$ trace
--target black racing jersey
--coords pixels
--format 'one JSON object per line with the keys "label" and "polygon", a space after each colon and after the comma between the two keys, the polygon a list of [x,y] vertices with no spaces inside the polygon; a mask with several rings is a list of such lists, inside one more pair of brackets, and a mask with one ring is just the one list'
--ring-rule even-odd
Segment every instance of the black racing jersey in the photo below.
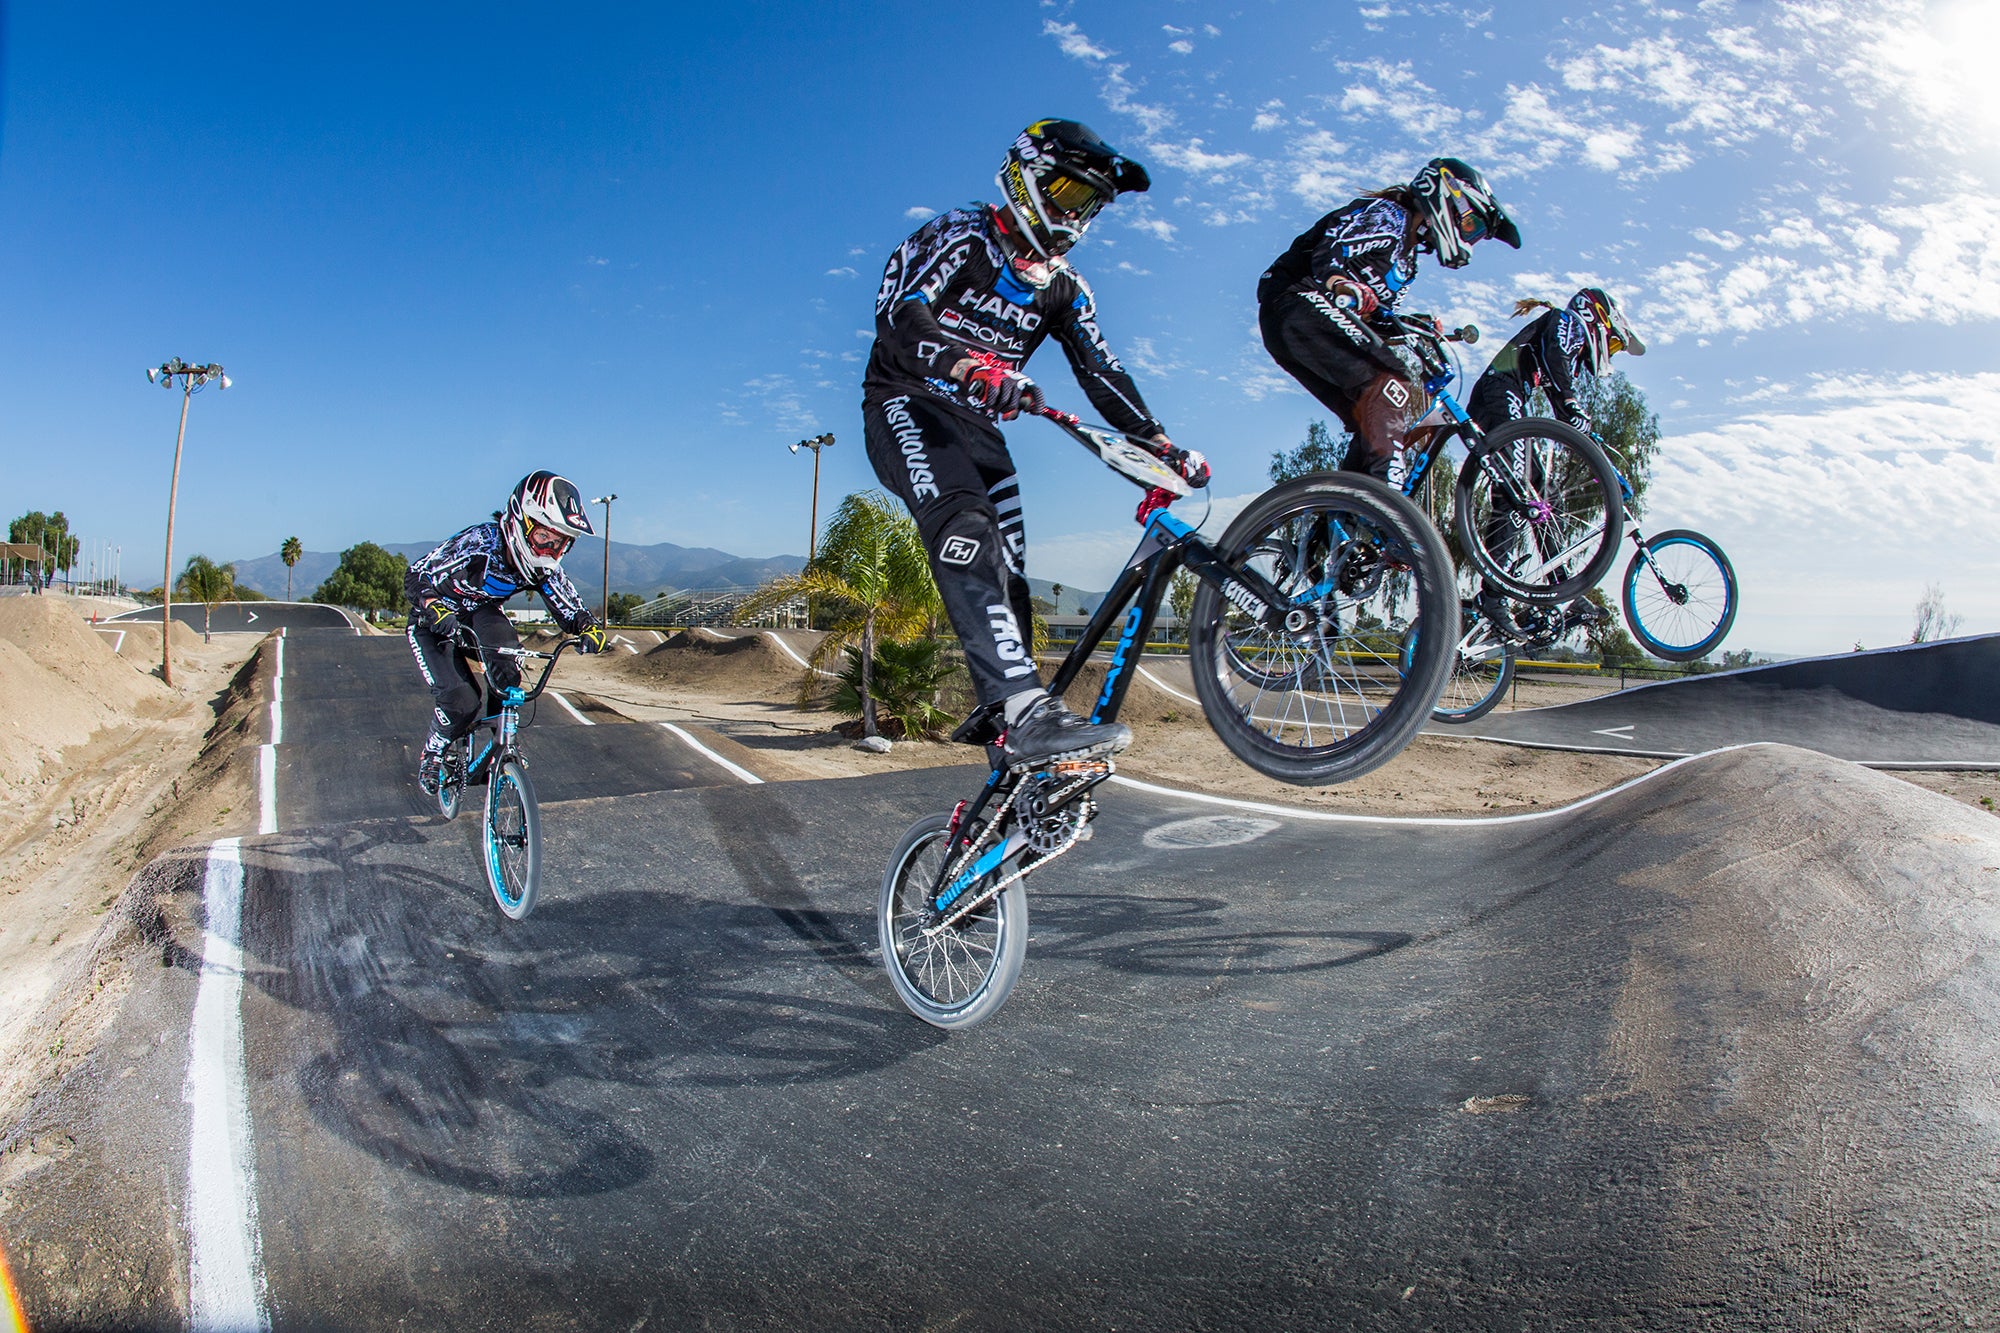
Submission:
{"label": "black racing jersey", "polygon": [[1524,390],[1539,386],[1546,392],[1559,419],[1587,433],[1594,429],[1581,397],[1596,379],[1591,369],[1588,334],[1579,318],[1570,309],[1551,309],[1518,331],[1494,358],[1482,376],[1506,376],[1517,380]]}
{"label": "black racing jersey", "polygon": [[1039,289],[1024,281],[1007,261],[990,209],[984,205],[941,213],[908,238],[888,260],[876,302],[876,336],[864,379],[864,396],[878,401],[898,393],[921,392],[962,412],[990,421],[998,415],[973,404],[962,385],[948,378],[951,368],[971,351],[988,351],[1018,370],[1050,333],[1061,343],[1079,383],[1101,416],[1116,429],[1143,436],[1164,433],[1099,330],[1093,295],[1084,279],[1059,258],[1049,261],[1050,280]]}
{"label": "black racing jersey", "polygon": [[536,584],[516,571],[508,555],[498,520],[469,526],[409,566],[405,581],[406,594],[414,604],[431,599],[441,600],[461,615],[484,605],[498,605],[524,590],[537,591],[564,632],[574,634],[595,622],[573,584],[559,567]]}
{"label": "black racing jersey", "polygon": [[1406,287],[1416,277],[1418,244],[1411,236],[1408,210],[1390,199],[1362,198],[1331,212],[1299,235],[1260,278],[1256,299],[1261,305],[1286,292],[1322,291],[1331,276],[1345,276],[1370,288],[1383,308],[1392,310]]}

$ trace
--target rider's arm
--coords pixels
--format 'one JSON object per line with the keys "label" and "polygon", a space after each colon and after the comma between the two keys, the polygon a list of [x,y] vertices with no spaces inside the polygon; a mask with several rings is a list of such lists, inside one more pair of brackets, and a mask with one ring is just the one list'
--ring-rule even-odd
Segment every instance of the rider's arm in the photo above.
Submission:
{"label": "rider's arm", "polygon": [[1551,312],[1541,319],[1546,326],[1538,342],[1537,351],[1544,377],[1544,387],[1557,417],[1572,426],[1587,433],[1594,432],[1593,424],[1581,397],[1594,379],[1585,358],[1587,334],[1574,314],[1565,309]]}
{"label": "rider's arm", "polygon": [[538,586],[537,590],[552,616],[567,634],[575,635],[596,624],[595,619],[566,573],[559,567],[550,572]]}
{"label": "rider's arm", "polygon": [[1106,344],[1099,329],[1093,294],[1083,279],[1072,271],[1067,275],[1075,286],[1069,303],[1049,313],[1051,330],[1062,346],[1080,386],[1105,421],[1122,432],[1166,441],[1164,429],[1151,414],[1132,379]]}
{"label": "rider's arm", "polygon": [[1375,199],[1359,208],[1342,209],[1331,215],[1312,256],[1312,277],[1321,288],[1343,280],[1360,284],[1371,291],[1380,307],[1393,307],[1414,273],[1413,256],[1407,252],[1408,214],[1391,200]]}
{"label": "rider's arm", "polygon": [[889,259],[876,302],[877,351],[897,370],[920,379],[949,379],[954,366],[966,356],[966,344],[947,336],[938,324],[930,301],[950,275],[968,260],[971,247],[982,243],[954,213],[938,217],[907,239]]}

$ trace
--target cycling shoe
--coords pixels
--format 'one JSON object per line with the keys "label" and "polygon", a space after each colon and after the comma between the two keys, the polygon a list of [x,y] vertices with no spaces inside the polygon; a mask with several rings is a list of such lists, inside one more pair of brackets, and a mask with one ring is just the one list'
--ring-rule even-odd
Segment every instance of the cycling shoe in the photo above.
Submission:
{"label": "cycling shoe", "polygon": [[1009,765],[1037,764],[1054,760],[1106,756],[1124,751],[1131,742],[1130,728],[1121,723],[1093,724],[1069,710],[1054,696],[1046,696],[1028,708],[1025,714],[1005,731],[1004,752]]}

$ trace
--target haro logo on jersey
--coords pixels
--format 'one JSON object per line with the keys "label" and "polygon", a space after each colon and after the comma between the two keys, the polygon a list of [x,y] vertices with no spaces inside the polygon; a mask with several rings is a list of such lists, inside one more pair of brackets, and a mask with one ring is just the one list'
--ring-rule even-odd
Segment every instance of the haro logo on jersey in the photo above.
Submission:
{"label": "haro logo on jersey", "polygon": [[995,293],[983,293],[968,288],[956,301],[958,307],[970,309],[980,314],[996,318],[1002,325],[1013,324],[1025,332],[1032,332],[1042,321],[1042,316],[1008,300]]}
{"label": "haro logo on jersey", "polygon": [[961,535],[953,535],[945,540],[940,547],[939,558],[942,563],[958,566],[970,565],[979,553],[981,542]]}
{"label": "haro logo on jersey", "polygon": [[1010,679],[1033,674],[1033,668],[1024,649],[1018,622],[1012,610],[1004,604],[989,604],[986,609],[989,619],[989,625],[994,637],[996,654],[1003,662],[1002,675]]}

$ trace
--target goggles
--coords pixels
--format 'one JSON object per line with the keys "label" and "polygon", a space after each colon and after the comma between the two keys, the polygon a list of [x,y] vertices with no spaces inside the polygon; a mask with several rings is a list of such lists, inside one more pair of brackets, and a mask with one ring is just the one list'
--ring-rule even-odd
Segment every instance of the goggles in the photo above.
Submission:
{"label": "goggles", "polygon": [[523,518],[524,537],[531,551],[540,556],[559,560],[573,546],[574,538],[569,534],[558,529],[544,525],[539,525],[532,520]]}
{"label": "goggles", "polygon": [[1042,194],[1054,208],[1086,222],[1107,202],[1104,193],[1096,186],[1086,181],[1057,170],[1049,170],[1038,176],[1037,183]]}

